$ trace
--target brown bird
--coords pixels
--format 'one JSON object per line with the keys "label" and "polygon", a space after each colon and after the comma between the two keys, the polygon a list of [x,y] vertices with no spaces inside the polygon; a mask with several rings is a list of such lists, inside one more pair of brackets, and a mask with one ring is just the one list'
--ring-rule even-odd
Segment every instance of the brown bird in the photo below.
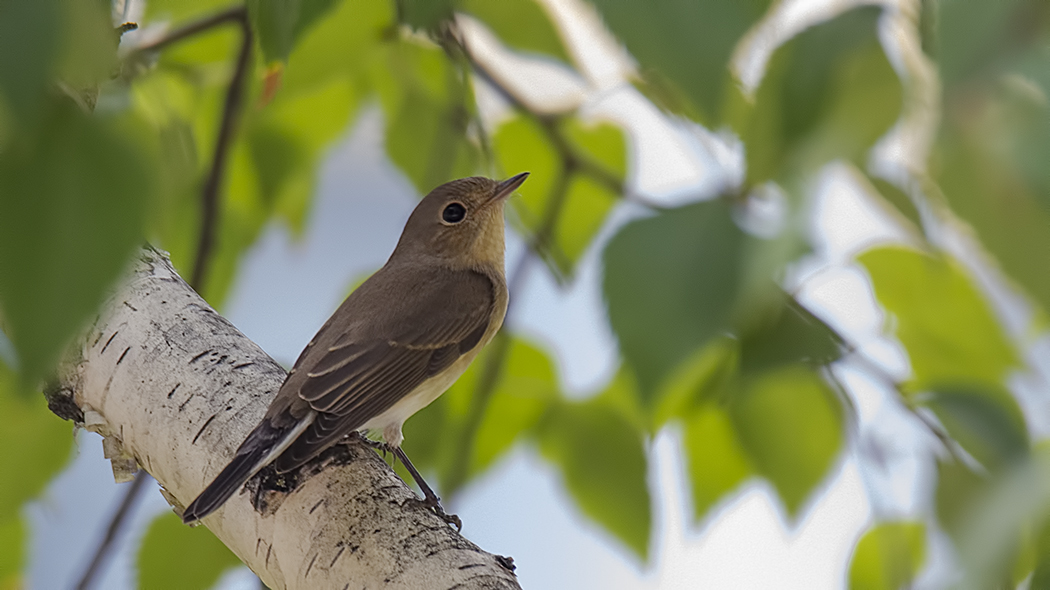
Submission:
{"label": "brown bird", "polygon": [[401,449],[403,422],[448,389],[501,327],[509,301],[504,272],[504,201],[529,175],[522,173],[501,182],[481,177],[464,178],[441,185],[428,194],[414,209],[388,262],[349,296],[304,349],[259,425],[250,433],[230,463],[184,511],[183,522],[194,522],[213,512],[264,466],[273,463],[278,472],[287,472],[305,464],[345,436],[360,430],[377,431],[414,477],[425,495],[424,502],[448,522],[458,524],[458,517],[444,514],[436,495],[423,480]]}

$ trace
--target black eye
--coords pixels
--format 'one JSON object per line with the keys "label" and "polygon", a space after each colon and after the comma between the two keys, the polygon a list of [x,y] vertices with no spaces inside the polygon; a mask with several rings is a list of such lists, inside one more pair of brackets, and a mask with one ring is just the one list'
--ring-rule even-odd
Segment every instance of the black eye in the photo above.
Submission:
{"label": "black eye", "polygon": [[446,206],[442,213],[442,218],[446,223],[455,224],[463,220],[466,214],[465,206],[457,202],[453,202]]}

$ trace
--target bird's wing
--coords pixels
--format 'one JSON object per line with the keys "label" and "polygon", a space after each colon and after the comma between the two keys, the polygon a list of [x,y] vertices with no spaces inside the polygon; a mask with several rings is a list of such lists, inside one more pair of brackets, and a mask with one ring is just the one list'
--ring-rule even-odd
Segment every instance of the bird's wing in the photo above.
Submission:
{"label": "bird's wing", "polygon": [[[305,374],[297,393],[318,415],[314,422],[278,459],[278,470],[287,471],[307,461],[335,441],[391,407],[425,381],[446,369],[461,356],[476,347],[489,327],[495,303],[494,288],[488,276],[463,270],[463,275],[455,281],[443,281],[444,287],[435,281],[417,281],[414,290],[403,295],[407,300],[388,303],[405,311],[390,320],[389,325],[379,327],[356,324],[339,334],[317,334],[317,346],[327,346],[304,356],[296,370]],[[339,330],[339,322],[332,322],[321,330]],[[377,338],[382,333],[390,334],[388,338]],[[356,304],[364,311],[367,305]]]}

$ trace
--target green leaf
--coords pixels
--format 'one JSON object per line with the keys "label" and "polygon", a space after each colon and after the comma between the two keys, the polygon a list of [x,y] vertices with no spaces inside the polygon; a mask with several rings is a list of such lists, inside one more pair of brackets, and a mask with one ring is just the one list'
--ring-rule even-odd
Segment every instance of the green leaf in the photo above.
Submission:
{"label": "green leaf", "polygon": [[662,380],[693,352],[732,327],[745,271],[743,255],[748,239],[732,220],[729,209],[723,202],[709,201],[671,210],[626,225],[610,241],[603,255],[604,269],[603,290],[607,303],[609,319],[625,358],[635,371],[645,403],[651,406]]}
{"label": "green leaf", "polygon": [[138,556],[138,587],[158,590],[212,587],[219,578],[227,569],[241,564],[240,560],[204,526],[192,527],[184,525],[173,513],[165,513],[154,520],[145,533]]}
{"label": "green leaf", "polygon": [[0,98],[13,113],[12,122],[25,124],[36,120],[42,105],[41,99],[53,72],[53,64],[59,53],[58,44],[62,29],[54,24],[60,21],[63,2],[59,0],[4,0],[0,5]]}
{"label": "green leaf", "polygon": [[719,405],[709,403],[702,406],[686,419],[683,444],[686,456],[688,473],[692,486],[693,512],[696,520],[701,522],[715,503],[738,487],[747,479],[755,474],[755,470],[726,410]]}
{"label": "green leaf", "polygon": [[788,367],[745,381],[741,391],[732,399],[730,413],[740,441],[757,472],[771,481],[776,488],[789,514],[795,515],[812,490],[823,480],[838,453],[843,441],[842,410],[834,393],[816,373],[801,367]]}
{"label": "green leaf", "polygon": [[922,523],[912,522],[883,522],[868,530],[857,544],[850,567],[849,577],[851,590],[897,590],[901,588],[909,587],[925,560],[925,528]]}
{"label": "green leaf", "polygon": [[897,336],[908,351],[914,376],[910,389],[917,390],[967,383],[981,383],[997,386],[1001,384],[1008,371],[1020,364],[1017,352],[1007,339],[990,306],[958,263],[947,257],[937,258],[900,247],[886,247],[867,251],[857,259],[867,269],[872,279],[877,299],[895,319]]}
{"label": "green leaf", "polygon": [[72,427],[50,412],[42,395],[23,396],[17,394],[17,377],[0,364],[0,414],[3,418],[3,426],[0,430],[0,465],[0,472],[7,474],[5,486],[0,486],[0,523],[16,521],[24,504],[38,496],[47,484],[70,460],[73,446]]}
{"label": "green leaf", "polygon": [[746,145],[747,175],[749,183],[756,185],[768,180],[813,172],[829,161],[841,158],[863,163],[868,150],[898,118],[902,103],[901,84],[878,42],[877,27],[882,8],[867,6],[851,10],[836,18],[809,28],[778,49],[772,58],[754,99],[754,105],[744,107],[733,115],[735,125]]}
{"label": "green leaf", "polygon": [[4,520],[0,519],[0,590],[17,590],[25,587],[23,579],[23,570],[25,566],[26,527],[24,520],[20,517],[15,516]]}
{"label": "green leaf", "polygon": [[449,179],[473,175],[480,155],[477,146],[468,139],[467,128],[472,116],[473,99],[470,90],[444,52],[436,47],[401,42],[388,47],[386,63],[378,63],[373,72],[373,79],[379,89],[386,118],[386,150],[391,159],[409,178],[423,195]]}
{"label": "green leaf", "polygon": [[459,5],[459,9],[479,19],[496,33],[500,40],[512,48],[521,51],[539,53],[568,63],[571,61],[566,51],[560,35],[546,11],[536,0],[501,0],[497,3],[487,0],[463,0]]}
{"label": "green leaf", "polygon": [[502,335],[485,349],[457,382],[437,400],[406,423],[404,449],[420,469],[438,472],[442,494],[453,495],[472,479],[492,466],[518,442],[529,436],[548,405],[557,398],[558,388],[554,365],[544,352],[524,340],[513,338],[507,343],[498,378],[487,398],[479,398],[481,381],[489,378],[490,365],[500,353]]}
{"label": "green leaf", "polygon": [[256,34],[265,59],[269,62],[286,60],[301,36],[307,30],[335,6],[338,0],[247,0],[246,4],[251,24]]}
{"label": "green leaf", "polygon": [[721,106],[730,78],[728,66],[731,55],[742,36],[761,18],[771,4],[771,0],[661,0],[650,2],[626,2],[622,0],[592,0],[608,26],[638,61],[643,76],[653,90],[649,95],[666,97],[663,106],[698,117],[701,122],[712,124],[718,121]]}
{"label": "green leaf", "polygon": [[154,179],[143,155],[104,120],[85,115],[66,103],[51,105],[46,126],[31,137],[22,137],[0,155],[0,278],[0,302],[12,342],[18,352],[23,380],[28,386],[36,383],[57,361],[67,342],[98,307],[104,294],[127,263],[134,249],[140,244],[146,208],[152,197]]}
{"label": "green leaf", "polygon": [[677,367],[664,382],[658,397],[659,401],[653,413],[654,419],[654,431],[672,419],[690,416],[701,405],[711,400],[724,400],[728,392],[728,387],[739,375],[740,354],[739,345],[735,339],[725,337],[716,339],[709,344],[698,349]]}
{"label": "green leaf", "polygon": [[878,195],[897,213],[913,225],[916,230],[923,231],[924,225],[920,213],[911,197],[898,187],[884,179],[873,176],[868,176],[873,191]]}
{"label": "green leaf", "polygon": [[414,29],[436,33],[442,22],[452,19],[455,0],[396,0],[398,15],[400,22]]}
{"label": "green leaf", "polygon": [[1008,391],[1001,389],[969,389],[958,388],[936,390],[922,397],[922,403],[934,412],[951,437],[987,469],[992,470],[1026,456],[1029,450],[1028,433],[1021,409]]}
{"label": "green leaf", "polygon": [[938,2],[935,19],[937,60],[944,85],[949,94],[972,78],[991,78],[1005,65],[1014,60],[1018,54],[1039,43],[1050,27],[1050,6],[1042,2],[1027,0],[1004,0],[974,3],[955,0]]}
{"label": "green leaf", "polygon": [[757,373],[786,364],[795,363],[807,363],[813,365],[826,365],[840,358],[842,338],[830,327],[785,293],[781,293],[780,304],[771,307],[758,325],[742,336],[740,346],[741,370],[747,373]]}
{"label": "green leaf", "polygon": [[634,429],[628,420],[599,399],[581,403],[564,402],[551,407],[540,427],[539,440],[542,454],[561,469],[566,487],[584,514],[598,523],[645,560],[648,555],[651,526],[651,502],[646,484],[647,462],[641,433]]}

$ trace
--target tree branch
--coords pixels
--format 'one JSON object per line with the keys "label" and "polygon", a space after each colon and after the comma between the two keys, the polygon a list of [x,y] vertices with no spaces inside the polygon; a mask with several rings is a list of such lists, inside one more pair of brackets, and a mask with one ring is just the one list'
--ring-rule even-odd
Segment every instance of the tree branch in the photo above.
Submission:
{"label": "tree branch", "polygon": [[[87,427],[115,441],[158,480],[168,501],[179,509],[228,463],[240,443],[262,416],[287,374],[280,366],[218,314],[178,276],[165,257],[155,251],[146,251],[118,292],[104,306],[102,315],[83,340],[80,362],[64,372],[60,387],[69,391],[84,414]],[[261,476],[249,483],[250,492],[237,495],[203,522],[271,588],[344,588],[351,580],[355,586],[395,588],[519,588],[506,559],[482,551],[417,503],[406,501],[416,496],[375,453],[363,445],[346,443],[329,450],[322,461],[294,474]]]}
{"label": "tree branch", "polygon": [[230,145],[233,139],[234,130],[243,100],[245,80],[252,52],[253,36],[246,11],[242,10],[235,22],[239,23],[242,33],[242,41],[234,72],[226,95],[223,112],[211,167],[201,193],[202,220],[197,251],[191,282],[198,292],[202,291],[214,245],[216,228],[218,221],[218,195],[225,171]]}

